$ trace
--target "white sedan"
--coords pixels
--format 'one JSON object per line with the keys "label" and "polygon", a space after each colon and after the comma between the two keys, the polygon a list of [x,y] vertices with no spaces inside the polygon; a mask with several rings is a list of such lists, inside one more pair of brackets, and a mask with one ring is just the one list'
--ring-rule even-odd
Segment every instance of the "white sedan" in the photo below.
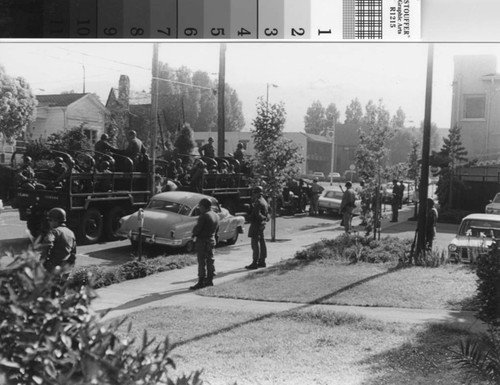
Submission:
{"label": "white sedan", "polygon": [[493,199],[494,200],[491,200],[489,204],[487,204],[485,208],[485,212],[489,214],[500,214],[500,193],[497,193]]}
{"label": "white sedan", "polygon": [[448,252],[449,260],[453,262],[474,263],[479,255],[483,254],[487,254],[494,238],[500,238],[500,215],[492,214],[481,214],[471,214],[462,219],[458,232],[448,246]]}
{"label": "white sedan", "polygon": [[[243,232],[243,227],[245,220],[243,216],[232,216],[228,210],[220,206],[217,200],[210,196],[191,192],[179,191],[172,191],[154,195],[144,210],[144,220],[141,234],[143,242],[176,247],[185,247],[188,252],[195,250],[192,236],[192,231],[197,222],[200,210],[198,205],[201,199],[206,198],[210,200],[212,204],[211,208],[219,217],[218,242],[224,241],[230,244],[236,243],[239,234]],[[136,245],[139,239],[139,230],[140,220],[137,212],[120,219],[118,233],[120,237],[130,239],[132,244]]]}
{"label": "white sedan", "polygon": [[[329,189],[325,189],[319,197],[318,206],[320,214],[325,212],[336,215],[340,215],[340,207],[343,195],[343,192],[339,190]],[[352,213],[356,215],[360,213],[360,200],[356,200],[356,206]]]}

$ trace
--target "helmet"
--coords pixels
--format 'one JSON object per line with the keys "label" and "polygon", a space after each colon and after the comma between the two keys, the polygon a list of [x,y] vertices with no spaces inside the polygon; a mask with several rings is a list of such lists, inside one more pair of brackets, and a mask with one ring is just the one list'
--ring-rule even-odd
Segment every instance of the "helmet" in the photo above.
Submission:
{"label": "helmet", "polygon": [[64,209],[55,207],[57,208],[52,208],[48,213],[48,218],[53,219],[59,222],[60,223],[66,222],[66,213]]}
{"label": "helmet", "polygon": [[108,135],[104,133],[104,134],[101,135],[101,140],[107,141],[108,139],[109,141],[109,137]]}
{"label": "helmet", "polygon": [[242,143],[238,143],[237,146],[237,148],[243,148],[243,144]]}
{"label": "helmet", "polygon": [[24,156],[24,162],[26,163],[30,163],[32,162],[32,158],[30,156],[26,156],[25,158]]}
{"label": "helmet", "polygon": [[252,189],[252,193],[253,193],[256,194],[254,193],[262,194],[263,192],[263,188],[260,186],[256,186]]}
{"label": "helmet", "polygon": [[107,161],[103,161],[101,164],[101,168],[104,169],[106,169],[110,167],[110,163]]}
{"label": "helmet", "polygon": [[57,157],[54,159],[55,163],[63,163],[63,158],[61,157]]}
{"label": "helmet", "polygon": [[209,137],[208,140],[210,142],[214,142],[214,138],[213,137]]}

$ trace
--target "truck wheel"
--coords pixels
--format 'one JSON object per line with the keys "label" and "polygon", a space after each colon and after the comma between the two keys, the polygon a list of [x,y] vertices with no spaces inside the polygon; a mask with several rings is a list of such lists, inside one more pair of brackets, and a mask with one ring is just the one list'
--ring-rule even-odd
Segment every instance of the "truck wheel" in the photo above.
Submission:
{"label": "truck wheel", "polygon": [[114,206],[107,214],[105,217],[104,227],[104,231],[106,238],[110,241],[114,241],[118,239],[117,231],[118,229],[119,221],[122,217],[126,215],[125,209],[119,206]]}
{"label": "truck wheel", "polygon": [[233,201],[229,200],[227,202],[226,200],[222,206],[228,210],[231,215],[235,215],[236,211],[236,207]]}
{"label": "truck wheel", "polygon": [[101,214],[99,210],[95,208],[91,208],[86,211],[81,220],[80,225],[78,229],[79,239],[84,244],[88,244],[97,243],[101,237],[103,233],[103,219]]}
{"label": "truck wheel", "polygon": [[238,239],[239,235],[239,232],[237,227],[234,232],[233,236],[226,241],[228,245],[232,245],[236,243]]}

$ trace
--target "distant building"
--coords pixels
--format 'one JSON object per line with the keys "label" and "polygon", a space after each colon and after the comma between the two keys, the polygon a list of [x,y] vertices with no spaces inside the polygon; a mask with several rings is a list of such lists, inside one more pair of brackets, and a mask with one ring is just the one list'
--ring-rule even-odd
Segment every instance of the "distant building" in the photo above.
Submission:
{"label": "distant building", "polygon": [[38,104],[36,110],[36,119],[28,128],[26,134],[26,140],[45,140],[51,134],[67,130],[85,124],[84,129],[84,133],[92,143],[95,143],[104,131],[107,112],[106,108],[99,100],[96,95],[88,93],[70,93],[68,94],[38,95],[36,97]]}
{"label": "distant building", "polygon": [[468,152],[468,159],[477,158],[484,160],[498,159],[500,155],[500,76],[497,72],[497,63],[496,56],[490,55],[470,55],[466,56],[454,56],[454,72],[452,106],[451,127],[458,125],[461,129],[462,142]]}

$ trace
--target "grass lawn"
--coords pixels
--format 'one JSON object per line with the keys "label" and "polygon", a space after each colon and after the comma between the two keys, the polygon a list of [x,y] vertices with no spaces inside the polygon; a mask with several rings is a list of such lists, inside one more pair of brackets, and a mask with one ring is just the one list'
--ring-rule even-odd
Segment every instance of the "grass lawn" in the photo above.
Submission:
{"label": "grass lawn", "polygon": [[459,340],[467,335],[466,331],[444,325],[429,325],[387,324],[352,315],[308,308],[280,313],[266,314],[188,309],[180,307],[165,307],[130,314],[129,318],[133,323],[132,333],[140,342],[143,329],[148,329],[148,335],[162,340],[168,335],[175,346],[173,353],[177,368],[173,376],[203,368],[202,379],[213,385],[235,384],[288,384],[360,385],[441,384],[452,385],[465,383],[462,374],[449,363],[447,348],[456,345]]}
{"label": "grass lawn", "polygon": [[412,267],[401,269],[395,269],[389,264],[373,264],[367,263],[349,264],[326,259],[308,263],[292,260],[264,270],[259,270],[246,277],[205,289],[199,293],[209,296],[285,302],[310,303],[320,303],[344,305],[375,306],[414,308],[465,310],[469,308],[476,290],[476,273],[467,266],[461,265],[446,265],[435,268]]}

